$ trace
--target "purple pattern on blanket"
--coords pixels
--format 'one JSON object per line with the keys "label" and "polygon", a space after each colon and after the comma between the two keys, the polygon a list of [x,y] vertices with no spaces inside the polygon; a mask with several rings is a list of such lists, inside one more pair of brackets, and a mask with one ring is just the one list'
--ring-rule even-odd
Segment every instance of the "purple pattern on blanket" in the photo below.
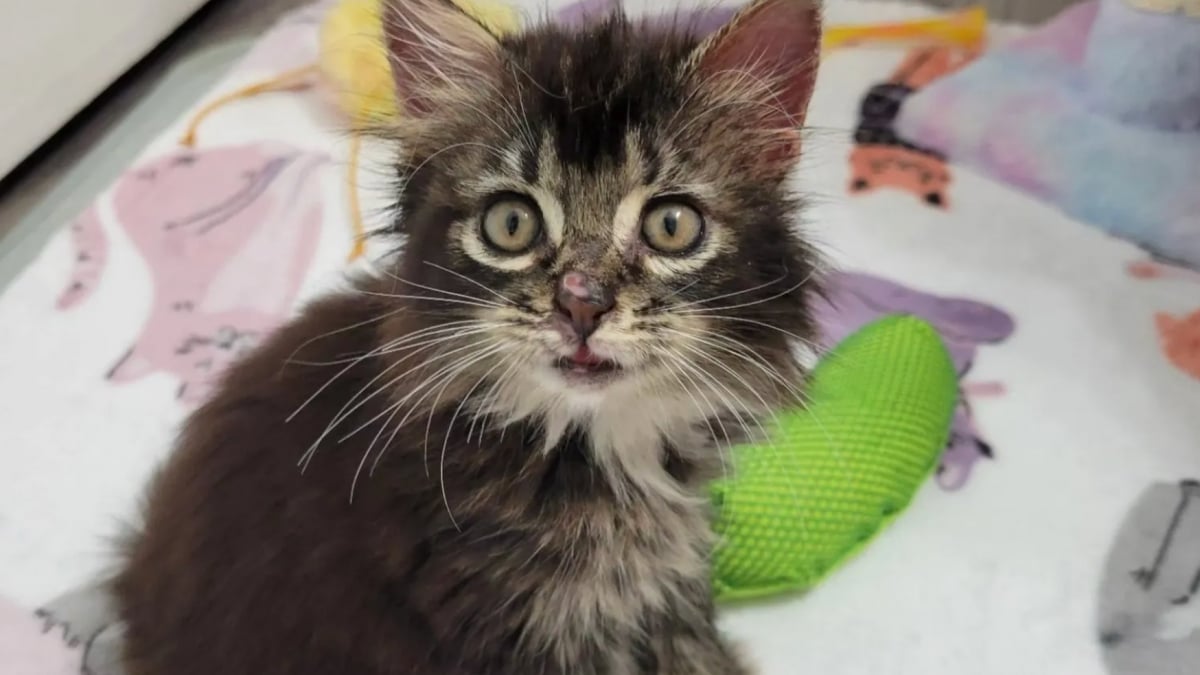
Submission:
{"label": "purple pattern on blanket", "polygon": [[944,153],[950,160],[971,165],[997,179],[1054,204],[1073,217],[1130,240],[1161,256],[1200,267],[1200,191],[1196,187],[1195,167],[1200,165],[1200,107],[1200,74],[1200,20],[1182,14],[1160,15],[1135,12],[1116,0],[1092,1],[1072,6],[1049,23],[1016,40],[1004,43],[953,75],[933,83],[907,100],[896,122],[896,131],[908,140]]}
{"label": "purple pattern on blanket", "polygon": [[[929,322],[941,335],[961,380],[969,373],[979,346],[983,344],[997,344],[1008,338],[1015,330],[1015,322],[1006,312],[987,304],[966,299],[937,296],[906,287],[882,278],[860,273],[836,272],[827,281],[826,298],[818,301],[816,308],[817,320],[822,332],[822,346],[829,348],[878,317],[889,314],[910,314]],[[991,458],[992,448],[981,437],[975,423],[965,391],[955,413],[948,445],[938,470],[937,481],[942,488],[952,491],[964,487],[975,464],[982,458]],[[1003,391],[997,383],[983,383],[968,387],[982,394]]]}
{"label": "purple pattern on blanket", "polygon": [[[289,316],[315,251],[322,221],[318,168],[328,162],[326,157],[276,143],[263,143],[198,150],[182,149],[128,171],[110,192],[114,218],[148,265],[154,291],[149,315],[134,345],[107,375],[112,382],[132,381],[159,370],[174,373],[181,381],[177,396],[189,403],[201,402],[226,366]],[[97,203],[71,226],[77,250],[74,276],[58,302],[66,310],[85,300],[96,289],[108,258],[108,246]]]}

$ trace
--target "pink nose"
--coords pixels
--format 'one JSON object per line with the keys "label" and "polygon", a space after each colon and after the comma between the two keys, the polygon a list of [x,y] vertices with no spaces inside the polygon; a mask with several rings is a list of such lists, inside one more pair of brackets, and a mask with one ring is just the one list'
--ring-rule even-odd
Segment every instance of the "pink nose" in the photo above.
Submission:
{"label": "pink nose", "polygon": [[556,295],[556,305],[559,312],[570,324],[580,340],[586,340],[595,330],[602,315],[611,310],[614,304],[612,294],[583,273],[573,271],[562,275]]}

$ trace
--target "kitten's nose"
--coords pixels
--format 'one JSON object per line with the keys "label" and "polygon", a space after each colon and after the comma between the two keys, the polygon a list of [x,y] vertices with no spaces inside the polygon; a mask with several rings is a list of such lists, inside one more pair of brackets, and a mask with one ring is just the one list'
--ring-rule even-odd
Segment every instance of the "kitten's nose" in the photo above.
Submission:
{"label": "kitten's nose", "polygon": [[579,339],[585,341],[596,329],[599,319],[614,306],[613,294],[582,272],[567,272],[560,280],[556,296],[556,305],[559,312],[568,320]]}

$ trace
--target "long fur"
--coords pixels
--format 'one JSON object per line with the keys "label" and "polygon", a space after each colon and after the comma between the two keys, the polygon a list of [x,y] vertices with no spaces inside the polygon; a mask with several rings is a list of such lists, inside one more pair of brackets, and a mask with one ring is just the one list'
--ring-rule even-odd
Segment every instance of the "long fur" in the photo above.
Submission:
{"label": "long fur", "polygon": [[[683,30],[653,30],[618,15],[577,30],[547,25],[499,39],[442,0],[389,3],[386,23],[406,115],[379,132],[399,142],[396,235],[405,245],[374,275],[316,303],[230,372],[217,395],[188,421],[172,458],[150,488],[144,529],[130,541],[127,566],[114,582],[128,634],[126,664],[131,675],[501,675],[741,675],[750,672],[715,628],[709,580],[713,540],[705,491],[708,480],[732,471],[731,445],[769,429],[774,411],[801,403],[804,368],[794,356],[814,335],[809,305],[816,259],[794,223],[803,204],[787,181],[812,80],[807,57],[783,61],[769,49],[817,35],[816,14],[803,0],[762,0],[717,38],[703,42]],[[557,280],[571,271],[584,273],[616,299],[586,344],[620,369],[613,381],[592,385],[566,379],[556,364],[579,346],[554,323]],[[545,233],[526,252],[501,253],[481,240],[480,220],[498,197],[519,194],[540,216]],[[679,201],[703,214],[706,234],[685,256],[658,255],[641,240],[642,219],[662,199]]]}

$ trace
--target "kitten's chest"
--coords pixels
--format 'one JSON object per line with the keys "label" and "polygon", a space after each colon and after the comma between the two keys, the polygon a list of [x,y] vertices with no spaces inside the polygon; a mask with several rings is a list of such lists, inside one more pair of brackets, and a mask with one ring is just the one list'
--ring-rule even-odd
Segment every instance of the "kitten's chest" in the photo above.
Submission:
{"label": "kitten's chest", "polygon": [[561,531],[545,533],[547,538],[559,537],[559,545],[549,544],[543,550],[549,574],[530,599],[524,637],[529,645],[552,654],[561,665],[584,663],[604,664],[598,672],[618,674],[643,672],[637,654],[651,648],[665,617],[686,613],[685,608],[706,604],[708,589],[707,551],[711,540],[706,515],[700,506],[659,503],[645,503],[632,507],[598,512],[590,521],[581,522],[572,537]]}

